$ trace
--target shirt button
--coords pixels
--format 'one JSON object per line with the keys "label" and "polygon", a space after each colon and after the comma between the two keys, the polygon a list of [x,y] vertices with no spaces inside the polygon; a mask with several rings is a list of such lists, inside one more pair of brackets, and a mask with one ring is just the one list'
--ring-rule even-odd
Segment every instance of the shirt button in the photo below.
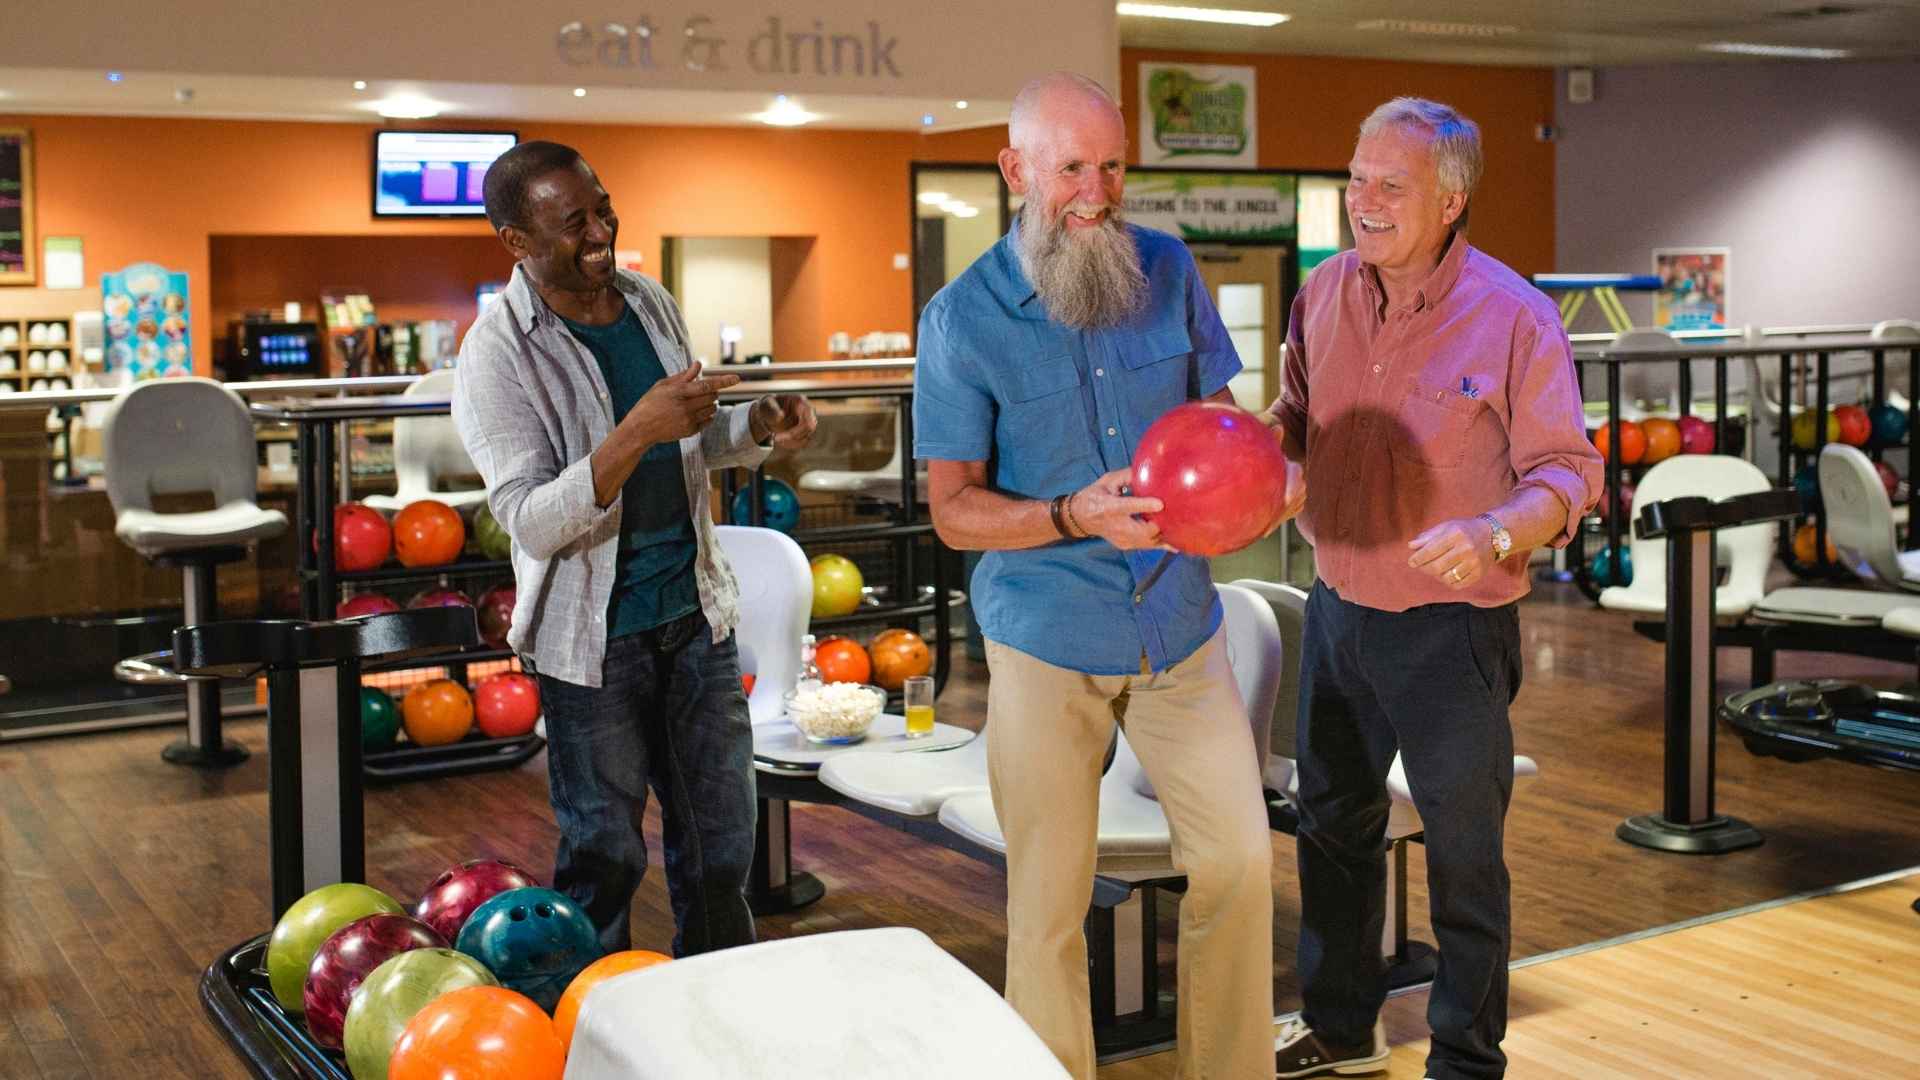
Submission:
{"label": "shirt button", "polygon": [[1108,427],[1105,433],[1109,436],[1117,436],[1117,430],[1113,427]]}
{"label": "shirt button", "polygon": [[1104,377],[1104,368],[1096,368],[1094,374],[1098,377]]}

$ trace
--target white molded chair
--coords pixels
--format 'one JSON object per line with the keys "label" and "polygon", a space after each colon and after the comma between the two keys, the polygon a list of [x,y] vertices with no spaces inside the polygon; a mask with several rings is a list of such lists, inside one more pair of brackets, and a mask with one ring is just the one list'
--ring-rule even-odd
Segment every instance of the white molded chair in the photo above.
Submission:
{"label": "white molded chair", "polygon": [[[470,476],[477,472],[466,452],[450,416],[400,417],[393,422],[393,457],[397,489],[394,495],[371,494],[360,501],[389,515],[420,499],[433,499],[446,504],[465,515],[472,515],[487,498],[486,489],[440,490],[439,485],[445,477]],[[455,370],[442,368],[426,374],[406,389],[404,396],[432,396],[449,397],[454,393]]]}
{"label": "white molded chair", "polygon": [[781,1080],[831,1077],[835,1080],[979,1080],[1066,1080],[1068,1074],[1034,1032],[992,988],[917,930],[897,927],[812,934],[704,954],[612,977],[588,993],[577,1021],[565,1072],[566,1080]]}
{"label": "white molded chair", "polygon": [[[1739,457],[1716,455],[1676,455],[1650,468],[1635,491],[1631,519],[1637,521],[1644,505],[1684,496],[1700,496],[1714,500],[1771,489],[1772,483],[1757,467]],[[1774,523],[1760,523],[1718,531],[1716,538],[1716,563],[1728,567],[1728,580],[1715,591],[1716,615],[1725,622],[1741,619],[1766,595],[1765,578],[1773,559]],[[1631,585],[1604,588],[1599,597],[1600,606],[1613,610],[1658,616],[1666,611],[1666,540],[1644,540],[1630,534],[1629,547],[1634,574]]]}
{"label": "white molded chair", "polygon": [[1828,533],[1840,556],[1840,561],[1856,575],[1877,588],[1920,593],[1920,551],[1899,551],[1892,506],[1871,460],[1856,447],[1830,442],[1822,450],[1818,464],[1820,488],[1827,515]]}
{"label": "white molded chair", "polygon": [[735,634],[742,672],[754,674],[754,686],[748,697],[752,721],[755,725],[778,721],[784,712],[783,694],[798,684],[801,639],[808,631],[812,598],[812,579],[807,557],[797,543],[784,533],[765,527],[716,525],[717,538],[738,582],[740,619]]}
{"label": "white molded chair", "polygon": [[[897,424],[892,456],[886,464],[874,470],[840,470],[818,469],[806,471],[799,478],[799,487],[804,490],[867,497],[898,504],[901,496],[901,481],[907,454]],[[917,465],[916,491],[923,500],[927,493],[927,470]]]}
{"label": "white molded chair", "polygon": [[[1642,362],[1623,365],[1621,369],[1622,403],[1621,419],[1640,421],[1650,415],[1641,403],[1653,403],[1667,400],[1669,395],[1677,396],[1677,381],[1669,365]],[[1616,334],[1609,344],[1609,349],[1668,350],[1678,348],[1678,343],[1668,331],[1656,328],[1633,328]],[[1604,382],[1596,392],[1604,393]]]}
{"label": "white molded chair", "polygon": [[957,748],[923,753],[846,753],[829,757],[820,767],[817,778],[828,787],[856,801],[909,817],[931,817],[951,798],[989,791],[987,754],[990,724],[971,740]]}

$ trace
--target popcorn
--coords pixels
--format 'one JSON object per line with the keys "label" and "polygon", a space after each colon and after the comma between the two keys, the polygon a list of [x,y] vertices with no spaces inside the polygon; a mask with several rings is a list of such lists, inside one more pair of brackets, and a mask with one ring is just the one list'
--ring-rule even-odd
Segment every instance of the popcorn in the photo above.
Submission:
{"label": "popcorn", "polygon": [[817,740],[852,739],[864,735],[884,706],[884,698],[872,688],[856,683],[820,683],[805,679],[787,697],[787,716],[804,735]]}

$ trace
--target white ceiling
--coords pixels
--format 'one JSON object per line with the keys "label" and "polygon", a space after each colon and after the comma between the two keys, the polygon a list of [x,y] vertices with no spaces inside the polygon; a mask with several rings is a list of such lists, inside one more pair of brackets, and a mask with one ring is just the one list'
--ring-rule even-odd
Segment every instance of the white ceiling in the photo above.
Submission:
{"label": "white ceiling", "polygon": [[[1288,13],[1292,20],[1266,30],[1136,17],[1118,17],[1121,42],[1126,46],[1210,52],[1284,53],[1478,64],[1575,65],[1739,62],[1742,58],[1699,51],[1699,44],[1730,41],[1845,48],[1862,58],[1920,58],[1920,0],[1696,0],[1265,0],[1172,0]],[[399,92],[444,103],[437,126],[469,119],[702,126],[748,125],[771,102],[767,93],[590,86],[582,98],[570,86],[375,80],[358,92],[347,79],[127,71],[119,84],[108,82],[104,69],[0,67],[0,113],[71,113],[184,117],[378,121],[372,102]],[[810,127],[941,131],[1004,124],[1009,102],[977,100],[961,111],[953,101],[871,95],[797,95],[798,104],[821,117]]]}
{"label": "white ceiling", "polygon": [[1229,52],[1310,54],[1458,63],[1561,66],[1723,62],[1742,58],[1699,51],[1699,45],[1724,41],[1850,49],[1860,58],[1920,58],[1920,0],[1435,0],[1426,4],[1399,0],[1164,0],[1168,3],[1287,13],[1292,20],[1271,28],[1259,29],[1127,16],[1119,17],[1122,43],[1134,47]]}

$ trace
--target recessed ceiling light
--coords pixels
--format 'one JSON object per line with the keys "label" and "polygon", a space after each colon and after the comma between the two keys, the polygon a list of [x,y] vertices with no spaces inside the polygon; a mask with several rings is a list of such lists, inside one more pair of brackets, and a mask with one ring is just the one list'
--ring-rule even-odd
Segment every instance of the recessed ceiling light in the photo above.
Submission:
{"label": "recessed ceiling light", "polygon": [[957,213],[961,210],[970,208],[968,203],[960,199],[949,198],[940,204],[940,208],[946,212],[951,213]]}
{"label": "recessed ceiling light", "polygon": [[587,94],[586,88],[582,87],[575,87],[572,92],[573,96],[577,98],[584,98]]}
{"label": "recessed ceiling light", "polygon": [[397,95],[372,103],[372,108],[383,117],[391,119],[425,119],[437,116],[446,107],[442,103],[421,97],[409,95]]}
{"label": "recessed ceiling light", "polygon": [[930,113],[922,114],[921,121],[922,126],[931,126],[935,123],[935,119],[934,115]]}
{"label": "recessed ceiling light", "polygon": [[961,110],[966,110],[969,106],[969,102],[966,100],[958,100],[954,102],[954,108]]}
{"label": "recessed ceiling light", "polygon": [[362,91],[366,90],[368,85],[365,80],[355,80],[352,84],[352,88],[357,91]]}
{"label": "recessed ceiling light", "polygon": [[1272,27],[1290,20],[1290,15],[1274,12],[1122,2],[1115,5],[1118,15],[1181,20],[1256,27]]}
{"label": "recessed ceiling light", "polygon": [[1844,58],[1851,55],[1850,50],[1834,48],[1806,47],[1732,42],[1718,42],[1699,45],[1699,50],[1720,53],[1785,58],[1822,59]]}
{"label": "recessed ceiling light", "polygon": [[105,77],[107,82],[114,84],[121,84],[124,80],[124,74],[118,71],[107,71]]}
{"label": "recessed ceiling light", "polygon": [[917,197],[919,203],[930,205],[939,205],[948,201],[951,197],[947,192],[931,190],[920,192]]}
{"label": "recessed ceiling light", "polygon": [[1495,37],[1518,33],[1518,27],[1509,25],[1481,24],[1462,22],[1389,18],[1366,20],[1356,23],[1354,29],[1365,31],[1380,31],[1444,37]]}
{"label": "recessed ceiling light", "polygon": [[970,206],[964,206],[959,208],[951,210],[953,216],[964,219],[971,218],[978,216],[980,212],[978,208]]}
{"label": "recessed ceiling light", "polygon": [[791,100],[784,93],[776,96],[773,105],[761,113],[752,114],[751,118],[772,126],[791,127],[803,125],[819,118],[817,114],[809,112]]}

